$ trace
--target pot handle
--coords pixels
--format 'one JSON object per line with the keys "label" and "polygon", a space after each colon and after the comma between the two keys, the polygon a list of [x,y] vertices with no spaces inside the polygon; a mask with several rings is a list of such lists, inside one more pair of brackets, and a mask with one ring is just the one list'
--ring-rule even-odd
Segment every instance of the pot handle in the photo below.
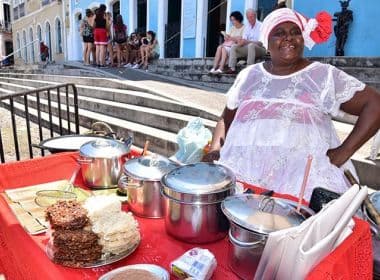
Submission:
{"label": "pot handle", "polygon": [[78,158],[77,161],[79,164],[88,164],[93,163],[94,160],[92,159]]}
{"label": "pot handle", "polygon": [[232,234],[231,229],[229,229],[229,234],[230,242],[231,240],[233,244],[234,243],[242,247],[248,247],[257,246],[261,244],[265,244],[266,240],[261,240],[253,242],[243,242],[236,239]]}

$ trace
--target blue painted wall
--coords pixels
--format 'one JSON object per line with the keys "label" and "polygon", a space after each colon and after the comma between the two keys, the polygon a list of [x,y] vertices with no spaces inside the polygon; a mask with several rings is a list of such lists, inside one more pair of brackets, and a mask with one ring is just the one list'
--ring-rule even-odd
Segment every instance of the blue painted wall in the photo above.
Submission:
{"label": "blue painted wall", "polygon": [[[82,18],[86,17],[85,16],[85,10],[93,3],[106,4],[106,0],[81,0],[79,1],[71,0],[71,6],[73,11],[77,8],[81,8],[83,12],[82,14]],[[128,26],[129,18],[129,10],[128,12],[129,6],[129,0],[120,0],[120,12],[123,18],[124,23]],[[128,27],[128,31],[130,34],[130,31]],[[111,5],[110,9],[112,7],[112,3]],[[157,1],[159,0],[154,0]]]}
{"label": "blue painted wall", "polygon": [[[379,21],[380,9],[379,0],[352,0],[348,8],[353,11],[354,20],[351,25],[349,30],[348,39],[345,46],[345,56],[380,56],[380,32],[376,30]],[[294,0],[294,9],[309,17],[314,17],[316,13],[322,10],[325,10],[332,14],[341,10],[340,4],[338,0]],[[336,38],[334,34],[333,34],[327,43],[316,45],[311,51],[305,50],[305,56],[335,56],[335,46]]]}
{"label": "blue painted wall", "polygon": [[186,38],[185,40],[184,38],[183,49],[183,57],[186,58],[191,58],[195,57],[195,54],[196,42],[195,38]]}
{"label": "blue painted wall", "polygon": [[245,0],[232,0],[231,3],[231,12],[236,11],[240,11],[243,15],[245,18]]}
{"label": "blue painted wall", "polygon": [[157,32],[158,28],[158,1],[160,0],[149,0],[149,9],[148,13],[149,19],[149,25],[147,28],[147,30],[151,30],[155,32]]}

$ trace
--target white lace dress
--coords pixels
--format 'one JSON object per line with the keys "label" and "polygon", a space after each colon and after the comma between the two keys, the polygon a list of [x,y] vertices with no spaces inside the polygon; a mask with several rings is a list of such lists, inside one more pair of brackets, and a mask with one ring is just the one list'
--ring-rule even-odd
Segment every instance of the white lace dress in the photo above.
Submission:
{"label": "white lace dress", "polygon": [[[356,92],[364,89],[365,84],[331,65],[314,62],[303,69],[290,75],[280,76],[271,74],[264,69],[263,63],[255,64],[243,70],[239,75],[227,95],[227,108],[232,109],[238,108],[235,118],[229,129],[224,145],[221,150],[219,162],[227,166],[233,170],[239,180],[279,192],[298,196],[302,182],[308,154],[313,156],[311,171],[305,193],[305,199],[310,199],[312,191],[315,187],[323,187],[338,192],[344,192],[348,187],[343,174],[343,170],[331,164],[326,154],[327,150],[339,146],[340,142],[332,123],[331,115],[337,115],[341,104],[351,99]],[[354,166],[349,162],[344,165],[352,170]]]}

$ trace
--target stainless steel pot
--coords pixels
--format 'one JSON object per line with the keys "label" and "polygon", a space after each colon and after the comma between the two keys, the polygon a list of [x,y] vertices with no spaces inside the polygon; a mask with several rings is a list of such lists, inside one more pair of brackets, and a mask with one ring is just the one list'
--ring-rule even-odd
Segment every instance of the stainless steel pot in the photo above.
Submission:
{"label": "stainless steel pot", "polygon": [[[375,237],[379,239],[380,241],[380,226],[379,226],[375,223],[373,219],[369,213],[366,207],[364,207],[364,212],[366,220],[369,222],[371,229],[371,230]],[[369,195],[369,198],[373,205],[380,214],[380,190]]]}
{"label": "stainless steel pot", "polygon": [[165,201],[165,225],[167,233],[176,238],[189,243],[206,243],[215,241],[225,237],[229,229],[228,221],[222,212],[220,206],[225,197],[234,194],[235,176],[230,170],[221,165],[209,163],[197,163],[195,164],[181,166],[173,170],[164,176],[161,181],[163,186],[161,191]]}
{"label": "stainless steel pot", "polygon": [[128,202],[130,210],[136,215],[148,218],[160,218],[164,215],[163,211],[164,211],[163,199],[160,193],[161,184],[160,181],[165,174],[178,166],[178,165],[164,157],[156,155],[151,155],[133,159],[128,161],[124,165],[124,171],[125,175],[120,179],[119,186],[120,189],[128,194]]}
{"label": "stainless steel pot", "polygon": [[83,179],[86,185],[92,188],[116,188],[118,185],[118,181],[122,173],[122,167],[124,162],[123,157],[130,152],[130,148],[133,139],[129,138],[124,142],[112,139],[100,139],[88,142],[84,144],[80,147],[80,156],[78,160],[81,166],[81,171]]}
{"label": "stainless steel pot", "polygon": [[[314,214],[312,210],[306,207],[301,208],[301,214],[296,211],[296,203],[288,200],[250,194],[244,194],[226,198],[222,203],[222,211],[227,216],[230,221],[229,241],[230,240],[228,255],[229,266],[237,275],[243,279],[253,279],[260,261],[261,256],[269,233],[285,228],[299,225],[306,218]],[[277,222],[281,219],[281,223]]]}

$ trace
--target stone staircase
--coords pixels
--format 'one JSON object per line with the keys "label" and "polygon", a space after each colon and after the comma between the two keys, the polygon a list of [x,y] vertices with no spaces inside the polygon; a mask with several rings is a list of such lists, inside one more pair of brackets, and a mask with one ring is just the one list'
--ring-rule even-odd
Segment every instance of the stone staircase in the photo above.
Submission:
{"label": "stone staircase", "polygon": [[[195,58],[193,59],[162,59],[154,61],[149,67],[149,71],[156,74],[173,77],[196,84],[197,85],[216,89],[224,92],[228,90],[235,80],[236,75],[220,74],[222,75],[209,75],[208,72],[211,68],[213,63],[213,58]],[[380,91],[380,58],[378,57],[369,58],[349,57],[309,57],[310,60],[323,62],[332,64],[369,85],[374,87]]]}
{"label": "stone staircase", "polygon": [[[134,138],[134,144],[139,147],[143,146],[146,140],[150,140],[152,150],[158,153],[171,156],[176,150],[176,135],[179,130],[186,125],[188,121],[197,116],[202,118],[205,125],[211,129],[216,125],[217,115],[179,102],[158,94],[151,93],[146,90],[134,88],[119,81],[113,79],[86,77],[38,74],[33,70],[34,74],[27,74],[15,71],[8,71],[0,73],[0,93],[20,92],[37,88],[65,83],[73,83],[77,86],[80,121],[80,125],[85,128],[90,128],[91,124],[97,121],[102,121],[110,124],[117,134],[121,136],[132,134]],[[56,129],[58,122],[58,111],[57,92],[51,91],[53,120]],[[47,127],[48,115],[48,105],[47,94],[41,94],[41,106],[43,122]],[[35,97],[31,96],[28,99],[32,120],[37,121],[37,103]],[[15,99],[16,112],[20,115],[24,114],[23,100]],[[7,102],[3,102],[3,106],[7,108]],[[73,114],[74,109],[70,107],[70,113]],[[65,93],[60,92],[62,99]],[[70,99],[74,99],[71,93]],[[65,110],[63,117],[67,114]]]}

